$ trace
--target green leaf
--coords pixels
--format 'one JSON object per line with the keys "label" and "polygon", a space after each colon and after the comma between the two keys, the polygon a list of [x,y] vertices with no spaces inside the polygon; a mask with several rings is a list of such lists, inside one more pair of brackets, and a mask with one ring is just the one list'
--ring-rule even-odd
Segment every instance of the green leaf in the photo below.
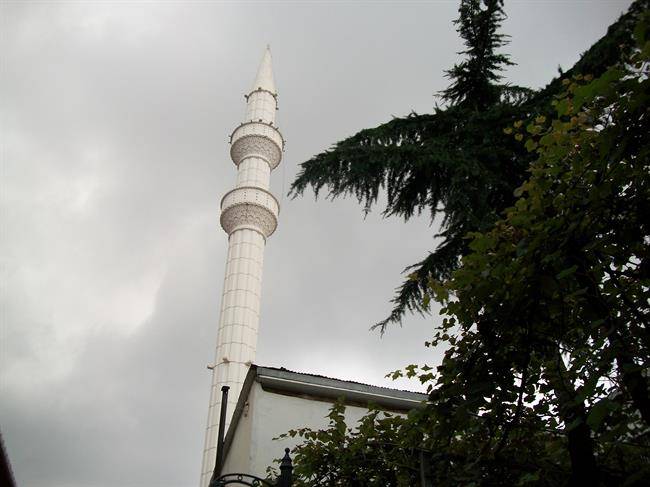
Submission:
{"label": "green leaf", "polygon": [[530,152],[534,151],[537,148],[538,144],[532,139],[528,139],[525,144],[525,148]]}
{"label": "green leaf", "polygon": [[539,472],[534,472],[532,473],[527,473],[520,477],[518,484],[519,485],[524,485],[532,482],[536,482],[540,479],[540,475]]}
{"label": "green leaf", "polygon": [[565,427],[565,431],[568,432],[573,430],[578,427],[578,426],[584,422],[582,417],[579,417],[575,419]]}
{"label": "green leaf", "polygon": [[593,431],[597,431],[605,419],[612,411],[616,410],[620,406],[607,398],[603,398],[595,404],[592,407],[587,418],[587,423]]}
{"label": "green leaf", "polygon": [[605,73],[588,84],[580,87],[575,90],[574,97],[574,106],[579,107],[586,103],[590,103],[596,96],[606,96],[613,92],[615,84],[624,74],[622,70],[616,67],[612,67],[605,72]]}
{"label": "green leaf", "polygon": [[[557,103],[556,108],[557,113],[559,116],[563,116],[567,114],[568,114],[570,105],[568,100],[567,99],[563,99]],[[568,80],[564,80],[562,81],[566,81]]]}
{"label": "green leaf", "polygon": [[637,45],[637,46],[641,46],[647,41],[648,23],[643,21],[639,21],[635,27],[633,31],[633,37]]}
{"label": "green leaf", "polygon": [[556,275],[556,279],[560,280],[573,274],[577,269],[577,265],[575,265],[565,269]]}

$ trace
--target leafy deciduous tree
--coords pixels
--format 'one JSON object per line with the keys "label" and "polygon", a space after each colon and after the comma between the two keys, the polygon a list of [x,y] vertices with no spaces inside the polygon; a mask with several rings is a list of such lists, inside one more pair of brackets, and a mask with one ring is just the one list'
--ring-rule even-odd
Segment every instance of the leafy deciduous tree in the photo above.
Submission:
{"label": "leafy deciduous tree", "polygon": [[500,127],[503,134],[524,147],[532,159],[526,180],[514,193],[515,202],[493,226],[468,234],[466,255],[446,279],[427,279],[426,296],[442,303],[444,319],[431,343],[448,345],[443,362],[434,373],[430,367],[408,366],[403,374],[429,385],[429,403],[405,417],[383,417],[373,410],[354,431],[344,424],[341,404],[332,409],[330,429],[320,431],[302,430],[290,432],[307,440],[296,448],[297,473],[306,485],[481,485],[646,485],[650,480],[650,424],[648,372],[650,368],[650,167],[650,14],[647,8],[631,11],[637,23],[632,36],[637,46],[625,51],[618,63],[595,77],[576,74],[562,80],[563,91],[553,98],[553,116],[547,112]]}

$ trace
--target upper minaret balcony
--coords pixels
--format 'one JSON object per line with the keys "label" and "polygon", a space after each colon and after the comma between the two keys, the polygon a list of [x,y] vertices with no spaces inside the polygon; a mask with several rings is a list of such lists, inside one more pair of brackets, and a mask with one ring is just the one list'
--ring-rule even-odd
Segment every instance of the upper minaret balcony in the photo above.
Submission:
{"label": "upper minaret balcony", "polygon": [[[284,140],[275,122],[277,106],[277,92],[273,75],[271,54],[268,46],[267,46],[250,92],[246,95],[247,105],[245,121],[236,128],[230,137],[231,147],[231,158],[241,171],[248,172],[248,166],[256,166],[256,180],[255,185],[266,189],[268,185],[261,181],[267,179],[265,175],[260,178],[260,171],[265,171],[256,161],[265,161],[268,166],[269,173],[280,163],[284,146]],[[246,174],[242,173],[242,181],[250,184],[251,178]],[[241,164],[244,161],[249,161],[242,168]]]}

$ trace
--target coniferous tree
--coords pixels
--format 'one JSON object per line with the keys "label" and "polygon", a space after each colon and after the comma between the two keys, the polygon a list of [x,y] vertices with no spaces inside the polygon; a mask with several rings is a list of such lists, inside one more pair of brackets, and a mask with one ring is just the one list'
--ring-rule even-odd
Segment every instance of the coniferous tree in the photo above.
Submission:
{"label": "coniferous tree", "polygon": [[[432,219],[442,212],[440,244],[421,261],[407,268],[409,276],[398,289],[393,301],[394,306],[390,315],[376,325],[383,331],[389,323],[399,323],[406,310],[426,311],[423,301],[429,279],[442,279],[450,276],[467,249],[466,232],[487,229],[514,200],[513,192],[525,179],[531,156],[522,146],[503,134],[502,128],[533,113],[550,112],[552,96],[563,89],[557,79],[539,92],[520,87],[499,84],[502,70],[512,63],[507,56],[497,51],[506,44],[506,37],[498,32],[504,17],[503,0],[462,0],[459,9],[458,30],[465,43],[464,60],[446,72],[452,83],[441,93],[445,106],[434,110],[433,114],[410,114],[373,128],[363,130],[303,163],[289,193],[295,197],[302,194],[308,186],[317,194],[325,189],[331,198],[349,195],[356,197],[366,212],[370,211],[382,189],[387,191],[387,204],[383,211],[383,216],[400,216],[407,219],[426,211]],[[567,74],[584,71],[598,76],[632,46],[630,23],[638,11],[647,8],[647,0],[638,0],[629,12],[611,27],[607,35],[593,46]]]}
{"label": "coniferous tree", "polygon": [[507,43],[504,35],[499,33],[498,29],[505,17],[503,10],[503,0],[467,0],[460,3],[459,18],[454,22],[458,27],[459,34],[464,41],[466,49],[460,53],[465,55],[466,59],[446,72],[447,77],[451,79],[451,85],[442,92],[443,99],[453,105],[478,110],[488,109],[500,101],[502,87],[497,84],[503,77],[499,74],[506,66],[515,64],[510,61],[508,56],[497,51]]}

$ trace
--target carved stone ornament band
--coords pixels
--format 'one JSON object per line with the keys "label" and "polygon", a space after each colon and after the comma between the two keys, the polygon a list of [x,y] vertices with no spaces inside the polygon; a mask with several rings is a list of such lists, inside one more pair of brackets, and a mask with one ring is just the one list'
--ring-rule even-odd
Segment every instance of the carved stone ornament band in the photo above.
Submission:
{"label": "carved stone ornament band", "polygon": [[232,144],[230,154],[232,159],[237,166],[247,157],[256,156],[265,160],[269,165],[272,171],[279,164],[282,156],[281,149],[276,142],[264,135],[255,135],[251,134],[239,138]]}
{"label": "carved stone ornament band", "polygon": [[220,221],[222,227],[229,235],[236,230],[240,228],[251,228],[261,233],[266,238],[273,234],[277,226],[277,218],[268,208],[254,203],[241,203],[228,207],[222,211]]}

